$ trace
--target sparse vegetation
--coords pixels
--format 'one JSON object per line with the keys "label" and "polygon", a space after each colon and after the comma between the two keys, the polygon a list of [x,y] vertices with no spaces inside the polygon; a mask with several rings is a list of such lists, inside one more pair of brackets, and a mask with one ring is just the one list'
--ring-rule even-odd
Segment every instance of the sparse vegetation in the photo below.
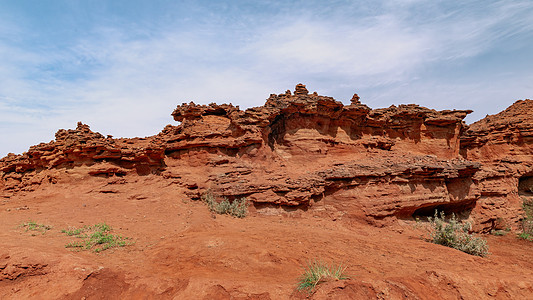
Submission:
{"label": "sparse vegetation", "polygon": [[202,195],[201,199],[207,204],[210,211],[214,212],[218,214],[227,214],[239,218],[243,218],[247,215],[248,211],[248,202],[246,198],[236,199],[231,202],[224,197],[222,201],[218,202],[215,195],[209,190]]}
{"label": "sparse vegetation", "polygon": [[126,238],[116,235],[111,234],[112,228],[105,223],[99,223],[92,226],[85,226],[81,228],[71,228],[61,231],[68,236],[73,236],[82,240],[80,241],[71,242],[65,245],[66,248],[74,248],[80,250],[91,250],[98,253],[107,249],[118,247],[123,247],[127,245]]}
{"label": "sparse vegetation", "polygon": [[529,241],[533,241],[533,235],[529,233],[522,232],[517,234],[518,238],[523,239]]}
{"label": "sparse vegetation", "polygon": [[533,199],[523,199],[523,209],[526,215],[524,219],[522,219],[521,224],[521,231],[518,235],[519,238],[531,241],[533,241]]}
{"label": "sparse vegetation", "polygon": [[328,279],[339,280],[350,279],[345,273],[347,267],[341,264],[328,266],[328,265],[322,262],[318,261],[312,261],[307,264],[304,270],[304,272],[299,281],[297,287],[298,291],[303,291],[312,292],[318,284]]}
{"label": "sparse vegetation", "polygon": [[428,217],[430,224],[430,240],[431,242],[453,248],[464,252],[468,254],[484,257],[489,254],[486,240],[480,237],[477,237],[469,233],[470,225],[467,221],[463,224],[456,219],[454,213],[448,222],[446,221],[444,212],[440,212],[440,217],[436,210],[434,216],[434,218]]}
{"label": "sparse vegetation", "polygon": [[510,231],[506,229],[507,230],[492,230],[491,229],[490,234],[497,236],[503,236],[505,235]]}
{"label": "sparse vegetation", "polygon": [[529,199],[523,198],[523,201],[522,206],[527,218],[533,219],[533,199]]}
{"label": "sparse vegetation", "polygon": [[29,221],[20,225],[20,227],[24,228],[26,232],[31,231],[37,231],[43,233],[41,234],[45,234],[48,230],[52,229],[52,227],[48,225],[43,224],[39,224],[33,221]]}

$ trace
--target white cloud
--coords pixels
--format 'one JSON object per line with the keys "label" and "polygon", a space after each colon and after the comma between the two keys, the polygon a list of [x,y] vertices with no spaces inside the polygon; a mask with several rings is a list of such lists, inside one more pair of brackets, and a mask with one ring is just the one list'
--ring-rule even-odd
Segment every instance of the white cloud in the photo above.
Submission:
{"label": "white cloud", "polygon": [[287,72],[304,73],[327,73],[333,76],[369,76],[388,73],[390,77],[398,76],[421,54],[425,55],[427,36],[414,34],[407,31],[394,18],[384,17],[379,23],[372,26],[346,26],[334,23],[317,21],[301,20],[272,29],[268,29],[249,46],[248,51],[254,55],[260,66]]}
{"label": "white cloud", "polygon": [[[193,101],[201,103],[228,102],[245,107],[262,105],[270,93],[280,93],[300,82],[307,84],[309,89],[344,100],[350,99],[352,92],[364,91],[363,98],[370,106],[386,106],[407,101],[435,108],[444,108],[448,105],[488,107],[479,103],[489,98],[492,106],[500,108],[497,97],[524,93],[532,88],[524,83],[531,78],[516,74],[498,84],[493,84],[490,77],[477,78],[465,83],[439,82],[442,78],[423,78],[425,74],[436,74],[426,71],[438,65],[459,64],[496,46],[503,38],[532,31],[533,19],[524,12],[532,11],[533,5],[527,2],[495,2],[482,11],[456,9],[440,14],[442,2],[418,1],[388,1],[387,9],[379,14],[353,20],[346,17],[316,18],[311,14],[294,15],[289,18],[284,15],[270,22],[260,22],[235,32],[226,27],[204,26],[183,28],[168,26],[157,31],[148,31],[142,28],[100,27],[84,34],[66,48],[50,48],[26,47],[0,40],[0,56],[10,58],[0,61],[0,116],[1,136],[0,157],[11,151],[21,151],[40,141],[47,141],[58,128],[74,127],[77,121],[83,121],[102,133],[117,136],[142,136],[155,134],[171,121],[170,112],[179,103]],[[25,33],[11,24],[11,32]],[[354,5],[346,8],[347,13],[358,8]]]}

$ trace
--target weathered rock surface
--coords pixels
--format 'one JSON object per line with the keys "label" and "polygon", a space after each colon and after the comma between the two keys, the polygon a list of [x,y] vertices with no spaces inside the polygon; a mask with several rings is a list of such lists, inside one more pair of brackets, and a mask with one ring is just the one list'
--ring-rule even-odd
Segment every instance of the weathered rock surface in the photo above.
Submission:
{"label": "weathered rock surface", "polygon": [[437,154],[445,158],[455,157],[459,152],[459,137],[464,127],[462,121],[471,111],[437,111],[414,105],[403,105],[373,110],[359,102],[357,94],[350,105],[346,106],[330,97],[320,96],[315,93],[309,95],[305,86],[300,84],[296,88],[294,95],[289,91],[279,95],[272,94],[267,100],[264,106],[252,108],[242,111],[231,105],[223,104],[197,105],[193,103],[179,105],[172,114],[175,120],[183,123],[179,126],[166,128],[161,135],[167,143],[165,147],[169,151],[201,147],[235,149],[240,153],[245,153],[252,146],[258,147],[266,145],[275,151],[293,154],[313,152],[326,152],[331,148],[364,146],[368,148],[377,148],[388,150],[399,140],[398,148],[408,148],[410,152],[424,154]]}
{"label": "weathered rock surface", "polygon": [[479,227],[487,229],[493,227],[497,229],[505,229],[522,218],[522,203],[524,199],[533,199],[533,193],[530,189],[533,185],[533,100],[526,99],[517,101],[505,110],[495,115],[491,115],[471,125],[461,138],[461,153],[466,159],[483,162],[483,168],[472,178],[481,191],[481,195],[477,203],[474,213],[481,216],[483,225]]}
{"label": "weathered rock surface", "polygon": [[188,196],[195,200],[208,189],[230,199],[245,197],[252,201],[258,213],[269,212],[276,207],[292,207],[321,210],[327,202],[328,213],[378,224],[385,224],[396,219],[431,215],[436,208],[472,220],[476,230],[488,230],[504,226],[511,227],[521,218],[520,199],[518,195],[518,184],[533,176],[533,126],[531,100],[519,101],[502,113],[487,118],[467,127],[462,120],[471,110],[437,111],[415,105],[403,105],[374,110],[361,103],[356,93],[349,105],[308,91],[304,85],[298,84],[294,92],[270,95],[264,106],[242,110],[230,104],[199,105],[192,103],[179,105],[171,114],[180,125],[168,125],[156,136],[132,139],[113,139],[91,131],[88,126],[80,123],[75,130],[58,130],[55,141],[38,145],[21,155],[10,155],[0,160],[0,186],[4,194],[34,189],[44,182],[55,184],[59,180],[51,170],[89,166],[88,174],[92,176],[119,176],[156,174],[173,184],[188,187]]}
{"label": "weathered rock surface", "polygon": [[[242,110],[230,104],[181,104],[171,115],[182,124],[166,126],[157,136],[118,140],[93,132],[81,122],[75,130],[59,130],[54,141],[34,146],[22,155],[11,154],[0,160],[0,298],[11,299],[139,299],[402,299],[528,299],[533,293],[533,263],[530,258],[533,244],[510,234],[505,236],[485,235],[491,254],[484,259],[423,240],[424,223],[407,221],[432,215],[436,208],[472,222],[474,231],[514,228],[522,215],[521,198],[533,199],[533,170],[531,155],[531,100],[520,101],[505,111],[467,127],[462,121],[469,111],[436,111],[411,104],[371,110],[355,94],[348,105],[310,92],[301,84],[293,92],[270,96],[264,106]],[[78,228],[105,221],[117,234],[129,238],[127,247],[109,249],[98,254],[87,251],[73,252],[64,247],[75,239],[63,233],[63,229]],[[345,265],[350,279],[323,282],[310,294],[296,291],[296,284],[306,264],[317,259]],[[212,214],[198,198],[209,189],[219,196],[231,199],[247,197],[253,205],[249,206],[251,217],[240,219]],[[45,234],[20,225],[30,221],[50,226]]]}
{"label": "weathered rock surface", "polygon": [[[452,211],[461,207],[473,207],[478,192],[470,186],[471,177],[480,168],[479,164],[459,160],[459,136],[465,127],[462,120],[470,111],[437,111],[413,105],[403,105],[374,110],[360,103],[358,95],[354,95],[351,105],[346,106],[332,98],[309,93],[304,85],[297,85],[295,92],[269,96],[264,106],[242,111],[231,105],[209,105],[181,104],[172,114],[175,120],[183,123],[178,126],[167,126],[157,137],[169,158],[188,158],[193,151],[195,159],[182,159],[181,166],[174,166],[170,159],[166,163],[168,169],[176,169],[185,180],[198,183],[201,188],[191,193],[200,193],[208,188],[227,198],[248,197],[261,210],[272,205],[308,207],[327,198],[337,199],[344,190],[354,190],[360,195],[334,206],[340,213],[350,206],[349,215],[369,217],[372,222],[392,217],[409,217],[420,209],[425,214],[437,207]],[[446,186],[458,181],[466,181],[467,193],[461,197],[453,196]],[[191,168],[202,168],[203,178],[188,177]],[[438,188],[438,193],[429,190]]]}
{"label": "weathered rock surface", "polygon": [[489,115],[485,118],[470,125],[468,129],[461,138],[462,155],[471,160],[488,161],[501,161],[511,163],[518,163],[522,161],[531,161],[531,155],[533,155],[533,121],[533,100],[525,99],[527,100],[519,100],[505,110],[495,115]]}
{"label": "weathered rock surface", "polygon": [[[32,147],[22,155],[8,155],[0,160],[0,176],[4,190],[31,190],[45,180],[55,183],[55,179],[49,177],[46,170],[73,168],[79,166],[89,166],[97,164],[103,164],[88,173],[92,175],[125,175],[128,169],[139,174],[147,174],[158,171],[162,167],[164,155],[164,149],[154,147],[147,139],[114,139],[110,137],[105,137],[99,133],[92,132],[88,126],[79,122],[75,130],[59,130],[55,135],[55,140],[49,143],[42,143]],[[111,168],[108,164],[112,164]]]}

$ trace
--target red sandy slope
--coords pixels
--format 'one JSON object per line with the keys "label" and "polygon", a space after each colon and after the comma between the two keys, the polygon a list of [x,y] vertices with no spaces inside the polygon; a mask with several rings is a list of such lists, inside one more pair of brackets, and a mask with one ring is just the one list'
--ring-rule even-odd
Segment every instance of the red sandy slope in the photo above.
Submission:
{"label": "red sandy slope", "polygon": [[[515,237],[524,214],[522,202],[533,197],[533,100],[518,101],[502,113],[468,126],[461,120],[471,111],[437,111],[415,105],[370,109],[355,94],[349,105],[307,91],[300,83],[293,92],[270,96],[264,106],[242,110],[232,105],[179,105],[171,115],[182,124],[166,126],[159,134],[148,138],[116,139],[96,133],[80,122],[75,130],[59,130],[54,141],[33,146],[26,153],[0,158],[0,299],[446,299],[533,299],[533,244]],[[415,223],[415,217],[423,220],[437,209],[472,223],[473,230],[487,237],[491,254],[483,259],[424,241],[424,223]],[[67,236],[60,230],[105,222],[118,234],[131,238],[129,246],[94,253],[64,247],[76,238]],[[316,260],[345,265],[350,279],[321,283],[313,293],[297,292],[296,285],[306,263]],[[232,200],[247,197],[250,213],[244,220],[212,214],[199,197],[208,190]],[[53,227],[45,233],[26,231],[20,225],[30,221]],[[489,231],[511,229],[506,236],[489,235]]]}
{"label": "red sandy slope", "polygon": [[[297,211],[275,215],[253,213],[244,219],[211,215],[203,202],[188,200],[181,189],[158,180],[157,176],[128,177],[120,183],[109,184],[113,179],[91,177],[69,183],[44,186],[41,190],[3,200],[0,204],[0,238],[2,242],[0,253],[0,293],[2,299],[84,299],[150,299],[302,299],[309,295],[295,291],[297,281],[308,261],[318,259],[326,262],[345,263],[350,280],[323,283],[311,298],[316,299],[529,299],[533,293],[533,279],[532,243],[519,240],[512,234],[505,236],[487,236],[491,254],[486,258],[475,257],[455,250],[426,242],[420,238],[422,231],[415,229],[416,222],[402,222],[391,228],[378,228],[354,222],[328,217],[328,206],[320,202],[307,212]],[[113,227],[117,233],[132,238],[133,245],[96,254],[88,251],[75,252],[64,247],[71,239],[59,231],[72,226],[89,225],[104,221]],[[53,226],[47,233],[34,235],[17,226],[29,220]],[[70,173],[69,178],[80,174]]]}

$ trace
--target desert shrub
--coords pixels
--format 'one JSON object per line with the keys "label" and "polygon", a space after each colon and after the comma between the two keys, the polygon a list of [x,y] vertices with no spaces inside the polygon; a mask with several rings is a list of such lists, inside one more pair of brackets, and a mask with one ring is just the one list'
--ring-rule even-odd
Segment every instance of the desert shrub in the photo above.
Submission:
{"label": "desert shrub", "polygon": [[227,214],[239,218],[243,218],[247,215],[248,211],[248,202],[246,198],[236,199],[231,202],[226,198],[219,202],[216,200],[216,196],[209,190],[201,196],[202,200],[207,204],[209,209],[213,212],[220,214]]}
{"label": "desert shrub", "polygon": [[328,279],[341,280],[350,278],[344,273],[347,267],[341,264],[328,266],[328,265],[322,262],[318,261],[312,261],[307,264],[304,270],[304,272],[300,278],[297,287],[298,291],[306,291],[311,292],[320,283]]}
{"label": "desert shrub", "polygon": [[528,233],[523,232],[519,232],[521,233],[518,233],[518,238],[530,241],[533,241],[533,235]]}
{"label": "desert shrub", "polygon": [[533,219],[533,199],[529,199],[523,198],[523,201],[522,206],[524,211],[526,215],[526,218]]}
{"label": "desert shrub", "polygon": [[470,225],[467,221],[463,224],[456,219],[454,213],[448,222],[446,221],[444,212],[440,212],[440,218],[437,211],[435,211],[434,218],[428,217],[430,224],[430,241],[436,244],[447,246],[464,252],[468,254],[475,255],[483,257],[489,254],[486,240],[469,233]]}
{"label": "desert shrub", "polygon": [[111,234],[112,228],[105,223],[101,223],[91,226],[85,226],[81,228],[72,228],[61,231],[68,236],[72,236],[81,239],[81,241],[70,242],[64,246],[67,248],[73,248],[81,250],[91,250],[97,253],[112,248],[119,247],[123,247],[127,245],[126,240],[129,238],[124,238],[118,235]]}
{"label": "desert shrub", "polygon": [[533,241],[533,199],[523,199],[523,204],[522,202],[523,209],[526,215],[521,221],[521,231],[518,235],[519,238],[527,240]]}
{"label": "desert shrub", "polygon": [[492,230],[491,229],[490,234],[497,236],[503,236],[507,234],[510,230],[506,229],[504,230]]}
{"label": "desert shrub", "polygon": [[45,234],[48,230],[52,229],[52,227],[48,225],[42,224],[37,223],[33,221],[28,221],[28,222],[21,224],[20,227],[24,228],[26,232],[31,231],[37,231],[43,233],[41,234]]}

